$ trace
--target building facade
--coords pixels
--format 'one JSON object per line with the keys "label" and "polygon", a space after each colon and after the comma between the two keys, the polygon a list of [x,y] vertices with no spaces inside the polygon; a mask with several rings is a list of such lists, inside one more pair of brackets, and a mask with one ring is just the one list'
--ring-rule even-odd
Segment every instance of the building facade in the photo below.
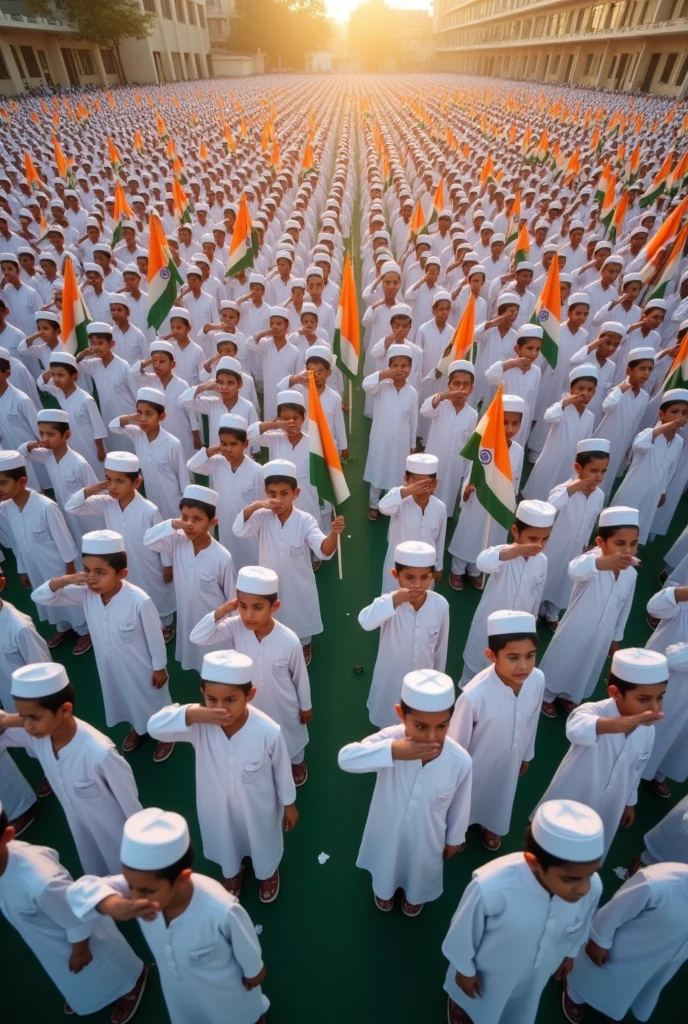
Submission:
{"label": "building facade", "polygon": [[608,0],[596,3],[582,0],[435,0],[433,27],[439,69],[519,80],[529,80],[684,97],[688,94],[688,0]]}
{"label": "building facade", "polygon": [[[111,50],[77,38],[76,30],[65,14],[60,0],[53,0],[49,17],[32,17],[24,0],[0,0],[0,95],[15,95],[30,89],[45,87],[61,87],[118,84],[115,57]],[[205,0],[141,0],[142,10],[156,15],[156,23],[149,37],[144,40],[124,39],[119,52],[128,82],[150,84],[212,77],[213,73]]]}

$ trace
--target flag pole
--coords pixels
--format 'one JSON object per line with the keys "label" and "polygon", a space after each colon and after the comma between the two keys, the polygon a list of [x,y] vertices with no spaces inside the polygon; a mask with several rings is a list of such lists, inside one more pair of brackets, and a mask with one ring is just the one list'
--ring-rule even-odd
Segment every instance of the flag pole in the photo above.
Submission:
{"label": "flag pole", "polygon": [[340,582],[343,578],[342,560],[341,543],[341,534],[337,534],[337,550],[338,572]]}
{"label": "flag pole", "polygon": [[350,439],[352,432],[352,423],[353,401],[353,395],[352,382],[350,377],[348,380],[348,434]]}

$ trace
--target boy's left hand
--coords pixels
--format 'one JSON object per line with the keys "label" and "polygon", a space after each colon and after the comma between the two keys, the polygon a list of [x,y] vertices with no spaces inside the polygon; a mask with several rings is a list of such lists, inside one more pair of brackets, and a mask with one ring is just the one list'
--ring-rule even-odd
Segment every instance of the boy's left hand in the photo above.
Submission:
{"label": "boy's left hand", "polygon": [[570,957],[563,958],[564,959],[554,975],[554,979],[558,981],[564,980],[569,975],[573,968],[574,964],[574,958]]}
{"label": "boy's left hand", "polygon": [[519,772],[519,777],[525,775],[529,767],[530,762],[524,760],[521,764]]}
{"label": "boy's left hand", "polygon": [[300,724],[307,724],[311,722],[313,716],[313,712],[312,708],[307,710],[300,710]]}
{"label": "boy's left hand", "polygon": [[600,946],[591,939],[590,939],[586,946],[586,954],[596,966],[600,967],[605,964],[609,956],[609,950]]}
{"label": "boy's left hand", "polygon": [[345,521],[343,516],[337,516],[332,520],[331,527],[331,532],[336,534],[340,534],[344,531],[345,527]]}
{"label": "boy's left hand", "polygon": [[88,940],[72,944],[72,952],[69,959],[69,972],[77,974],[90,964],[93,959]]}
{"label": "boy's left hand", "polygon": [[295,827],[299,818],[299,814],[295,804],[284,806],[283,822],[282,823],[284,831],[292,831]]}
{"label": "boy's left hand", "polygon": [[620,823],[621,827],[626,828],[631,827],[635,819],[635,806],[627,806],[624,810]]}
{"label": "boy's left hand", "polygon": [[462,851],[465,847],[465,843],[456,845],[445,844],[443,852],[443,859],[446,860],[452,857],[457,853]]}
{"label": "boy's left hand", "polygon": [[249,991],[258,986],[264,981],[266,974],[266,968],[264,964],[259,974],[252,978],[243,977],[242,982],[245,988]]}
{"label": "boy's left hand", "polygon": [[167,584],[173,582],[173,566],[163,566],[163,581]]}
{"label": "boy's left hand", "polygon": [[168,674],[165,668],[160,670],[157,670],[152,673],[152,684],[155,689],[160,689],[164,686],[168,679]]}

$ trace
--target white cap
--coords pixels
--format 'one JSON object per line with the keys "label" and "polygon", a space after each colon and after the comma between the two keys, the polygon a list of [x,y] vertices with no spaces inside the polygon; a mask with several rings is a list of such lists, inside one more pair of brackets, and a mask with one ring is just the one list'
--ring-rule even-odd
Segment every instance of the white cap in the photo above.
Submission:
{"label": "white cap", "polygon": [[157,871],[171,866],[181,859],[186,853],[190,845],[188,825],[182,816],[174,812],[168,812],[151,806],[136,813],[125,822],[120,848],[120,860],[123,865],[134,870],[149,871]]}
{"label": "white cap", "polygon": [[118,532],[105,529],[92,531],[87,533],[82,536],[82,554],[93,555],[106,555],[124,552],[126,550],[123,538]]}
{"label": "white cap", "polygon": [[471,374],[475,379],[475,365],[468,360],[463,359],[454,360],[449,366],[446,374],[449,378],[454,372],[465,372]]}
{"label": "white cap", "polygon": [[190,484],[185,487],[183,494],[183,498],[193,500],[200,501],[215,507],[218,503],[218,492],[211,488],[195,484]]}
{"label": "white cap", "polygon": [[406,674],[403,679],[401,690],[401,700],[408,706],[416,711],[431,712],[438,712],[447,711],[452,708],[455,700],[454,684],[451,678],[447,675],[430,668],[424,668]]}
{"label": "white cap", "polygon": [[110,296],[109,304],[111,308],[115,304],[123,305],[131,312],[133,300],[127,295],[123,293],[115,293]]}
{"label": "white cap", "polygon": [[412,312],[411,308],[408,304],[398,303],[391,308],[389,316],[391,322],[394,317],[403,316],[407,317],[411,320],[412,316]]}
{"label": "white cap", "polygon": [[68,352],[64,348],[60,347],[51,353],[49,361],[50,365],[56,364],[67,365],[73,368],[77,368],[77,362],[75,356]]}
{"label": "white cap", "polygon": [[638,273],[631,273],[623,274],[622,285],[630,283],[638,283],[642,284],[644,281],[642,274]]}
{"label": "white cap", "polygon": [[56,312],[48,310],[40,310],[35,313],[34,319],[37,323],[42,320],[55,323],[59,326],[61,322],[61,316]]}
{"label": "white cap", "polygon": [[515,273],[524,270],[534,272],[534,264],[530,261],[526,260],[520,262],[515,268]]}
{"label": "white cap", "polygon": [[645,312],[651,309],[659,309],[666,312],[668,309],[668,304],[664,299],[660,298],[647,300],[643,308]]}
{"label": "white cap", "polygon": [[288,312],[286,308],[282,306],[271,306],[269,310],[269,318],[278,317],[284,319],[288,321],[289,317]]}
{"label": "white cap", "polygon": [[25,468],[26,464],[25,456],[14,450],[0,450],[0,474],[12,469]]}
{"label": "white cap", "polygon": [[626,682],[633,684],[655,684],[667,682],[669,675],[668,663],[665,655],[659,652],[645,648],[629,648],[614,652],[611,669],[613,675]]}
{"label": "white cap", "polygon": [[656,353],[653,347],[647,346],[642,346],[633,349],[628,353],[627,364],[633,361],[646,360],[650,360],[654,362],[656,358]]}
{"label": "white cap", "polygon": [[395,273],[400,276],[401,270],[398,264],[391,260],[389,260],[383,264],[380,272],[382,277],[383,276],[388,273]]}
{"label": "white cap", "polygon": [[247,431],[248,427],[248,421],[242,416],[232,413],[225,413],[221,415],[219,423],[219,429],[230,429]]}
{"label": "white cap", "polygon": [[297,470],[295,464],[289,460],[279,459],[273,459],[263,465],[263,479],[273,476],[278,476],[290,478],[297,480]]}
{"label": "white cap", "polygon": [[89,262],[85,262],[83,265],[84,272],[95,272],[104,278],[104,273],[103,268],[99,265],[95,263]]}
{"label": "white cap", "polygon": [[511,304],[520,307],[521,303],[521,298],[518,293],[511,291],[501,293],[498,297],[496,308],[499,309],[502,305]]}
{"label": "white cap", "polygon": [[292,389],[290,390],[278,391],[276,399],[278,409],[282,404],[295,404],[301,407],[304,407],[304,396],[302,392]]}
{"label": "white cap", "polygon": [[626,327],[620,322],[611,320],[603,322],[603,323],[600,329],[600,334],[607,333],[617,333],[623,336],[626,334]]}
{"label": "white cap", "polygon": [[523,414],[525,411],[525,401],[521,396],[511,395],[503,395],[502,403],[504,412],[514,412]]}
{"label": "white cap", "polygon": [[603,268],[612,265],[618,265],[623,266],[624,262],[623,258],[619,256],[611,255],[606,258],[602,264]]}
{"label": "white cap", "polygon": [[556,514],[556,508],[547,502],[539,500],[523,500],[518,504],[515,515],[517,519],[531,526],[541,528],[547,527],[553,525]]}
{"label": "white cap", "polygon": [[161,391],[151,387],[143,387],[138,389],[137,394],[137,401],[143,401],[149,403],[153,403],[166,407],[166,395],[164,391]]}
{"label": "white cap", "polygon": [[519,328],[517,336],[519,338],[532,338],[543,339],[543,329],[539,324],[526,323]]}
{"label": "white cap", "polygon": [[125,451],[114,451],[106,454],[104,462],[104,469],[114,471],[129,473],[140,472],[140,465],[139,458],[133,453]]}
{"label": "white cap", "polygon": [[688,389],[682,388],[674,388],[663,393],[661,400],[661,406],[671,401],[677,401],[688,402]]}
{"label": "white cap", "polygon": [[532,835],[535,840],[546,852],[567,862],[578,863],[592,862],[602,857],[604,853],[604,825],[598,813],[586,805],[572,800],[547,800],[536,809],[532,822]]}
{"label": "white cap", "polygon": [[249,275],[249,286],[252,284],[258,284],[264,287],[266,286],[266,278],[262,274],[255,272],[251,272]]}
{"label": "white cap", "polygon": [[534,615],[525,611],[501,610],[488,614],[487,625],[488,636],[521,633],[536,633],[536,621]]}
{"label": "white cap", "polygon": [[113,334],[113,326],[105,322],[95,321],[88,324],[86,328],[88,335],[97,334]]}
{"label": "white cap", "polygon": [[434,306],[437,302],[442,301],[447,301],[451,303],[452,299],[449,291],[438,289],[434,294],[432,300],[432,306]]}
{"label": "white cap", "polygon": [[639,527],[639,513],[638,509],[626,506],[612,506],[602,510],[599,519],[599,527],[615,527],[619,526],[630,527]]}
{"label": "white cap", "polygon": [[236,312],[240,312],[240,308],[237,302],[233,300],[229,300],[225,299],[220,301],[220,305],[219,306],[220,310],[230,309]]}
{"label": "white cap", "polygon": [[405,357],[412,361],[413,355],[413,351],[409,345],[402,343],[392,343],[387,351],[388,361],[395,357]]}
{"label": "white cap", "polygon": [[580,454],[588,452],[597,452],[610,454],[610,441],[604,438],[593,438],[584,439],[578,442],[576,448],[576,454]]}
{"label": "white cap", "polygon": [[570,384],[574,383],[574,382],[582,377],[591,377],[598,381],[598,371],[594,364],[590,363],[585,363],[573,368],[569,373],[568,378]]}
{"label": "white cap", "polygon": [[190,323],[191,319],[190,314],[186,308],[182,306],[173,306],[168,313],[168,319],[176,318],[180,318],[185,320]]}
{"label": "white cap", "polygon": [[408,540],[397,544],[395,550],[394,559],[396,563],[409,567],[426,568],[436,565],[436,550],[434,546],[425,542]]}
{"label": "white cap", "polygon": [[60,409],[40,409],[37,414],[37,423],[46,422],[69,424],[69,414],[66,410]]}
{"label": "white cap", "polygon": [[579,304],[583,304],[590,307],[591,303],[590,296],[584,292],[576,292],[569,296],[567,305],[569,309],[574,305]]}
{"label": "white cap", "polygon": [[62,664],[54,662],[41,662],[24,665],[12,672],[11,683],[11,696],[26,699],[36,699],[52,695],[65,689],[69,682],[66,670]]}
{"label": "white cap", "polygon": [[278,574],[271,569],[260,566],[244,566],[239,571],[236,583],[236,590],[251,594],[263,596],[276,594],[278,590]]}
{"label": "white cap", "polygon": [[[242,372],[241,363],[235,358],[231,356],[223,356],[219,360],[215,369],[215,375],[222,371],[235,373],[242,377]],[[227,340],[234,340],[236,345],[236,337],[230,334],[230,339],[224,339]]]}
{"label": "white cap", "polygon": [[436,474],[439,469],[439,460],[435,455],[423,453],[411,454],[406,458],[406,472],[418,475],[427,475]]}
{"label": "white cap", "polygon": [[252,681],[253,671],[253,660],[248,656],[233,650],[213,651],[204,655],[202,664],[201,675],[202,680],[230,685],[243,685]]}
{"label": "white cap", "polygon": [[318,358],[324,360],[331,366],[333,359],[332,351],[326,343],[320,343],[309,347],[306,352],[306,363],[313,358]]}
{"label": "white cap", "polygon": [[151,343],[149,353],[159,352],[163,352],[173,357],[174,357],[174,347],[170,342],[163,340],[157,339]]}

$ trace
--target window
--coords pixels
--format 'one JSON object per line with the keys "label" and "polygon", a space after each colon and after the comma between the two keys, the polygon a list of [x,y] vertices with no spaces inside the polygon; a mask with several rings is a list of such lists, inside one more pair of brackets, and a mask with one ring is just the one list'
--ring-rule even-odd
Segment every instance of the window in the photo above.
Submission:
{"label": "window", "polygon": [[551,72],[552,76],[556,76],[558,74],[561,58],[561,54],[556,54],[553,59]]}
{"label": "window", "polygon": [[208,78],[213,78],[214,76],[212,56],[209,52],[206,56],[206,60],[208,73]]}
{"label": "window", "polygon": [[156,7],[155,0],[143,0],[143,7],[146,12],[156,14],[157,12]]}
{"label": "window", "polygon": [[612,58],[609,69],[607,77],[609,79],[613,77],[614,71],[616,64],[617,60],[617,56],[615,54]]}
{"label": "window", "polygon": [[196,76],[200,80],[203,76],[201,58],[199,54],[195,54]]}
{"label": "window", "polygon": [[189,25],[196,25],[196,5],[191,0],[187,0],[187,7],[188,21]]}
{"label": "window", "polygon": [[33,49],[31,46],[20,46],[20,50],[26,67],[27,77],[34,78],[40,78],[41,74],[37,59]]}
{"label": "window", "polygon": [[594,54],[588,53],[586,57],[583,73],[583,77],[588,77],[591,75],[594,58]]}
{"label": "window", "polygon": [[45,75],[49,75],[49,67],[44,49],[38,49],[38,56],[42,70]]}
{"label": "window", "polygon": [[677,84],[680,85],[682,84],[688,75],[688,55],[684,61],[679,72],[677,79]]}
{"label": "window", "polygon": [[0,80],[7,80],[11,78],[9,71],[3,55],[0,50]]}
{"label": "window", "polygon": [[161,0],[161,6],[163,17],[168,20],[172,20],[172,17],[170,0]]}
{"label": "window", "polygon": [[175,6],[176,19],[178,22],[185,23],[183,0],[174,0]]}
{"label": "window", "polygon": [[117,69],[113,51],[110,49],[101,49],[100,52],[103,65],[106,74],[111,75],[117,75]]}
{"label": "window", "polygon": [[203,8],[199,6],[198,10],[199,22],[201,28],[205,28],[205,13]]}
{"label": "window", "polygon": [[78,57],[79,62],[82,74],[89,76],[93,76],[95,73],[91,54],[89,50],[80,49],[75,51]]}
{"label": "window", "polygon": [[659,80],[659,84],[667,84],[671,81],[671,76],[678,58],[678,53],[671,53],[667,55],[663,70]]}

